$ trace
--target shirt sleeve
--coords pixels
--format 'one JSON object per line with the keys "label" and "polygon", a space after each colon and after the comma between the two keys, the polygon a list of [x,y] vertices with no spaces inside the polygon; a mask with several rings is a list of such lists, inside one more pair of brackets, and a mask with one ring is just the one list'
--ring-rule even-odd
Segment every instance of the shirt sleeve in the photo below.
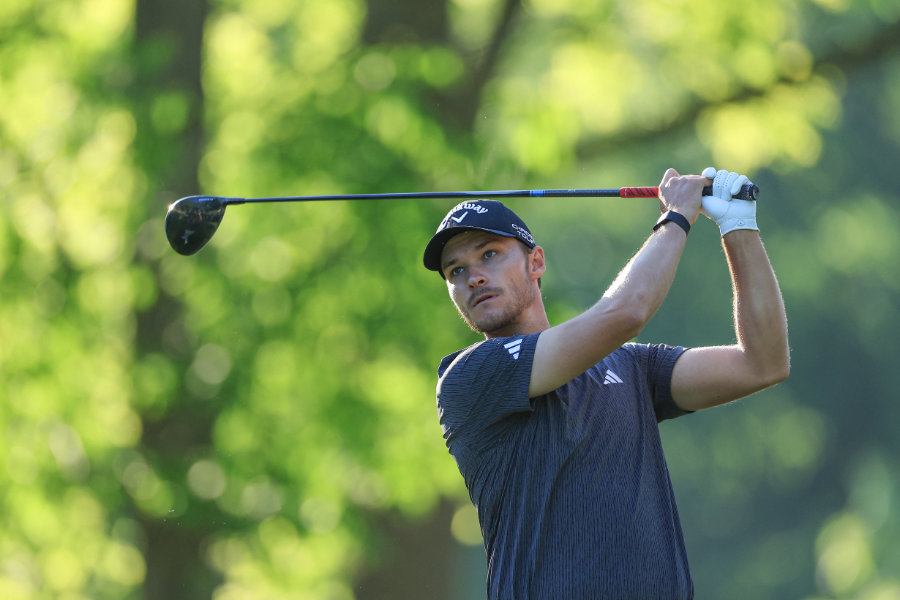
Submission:
{"label": "shirt sleeve", "polygon": [[682,409],[675,404],[671,392],[671,379],[675,364],[680,356],[687,350],[683,347],[660,344],[644,345],[630,344],[631,349],[637,352],[646,370],[648,381],[657,422],[678,417],[693,412]]}
{"label": "shirt sleeve", "polygon": [[528,392],[536,343],[540,333],[530,335],[488,339],[465,350],[441,364],[436,394],[440,422],[448,448],[454,453],[454,444],[461,444],[469,448],[490,443],[492,437],[498,434],[496,426],[512,415],[534,410]]}

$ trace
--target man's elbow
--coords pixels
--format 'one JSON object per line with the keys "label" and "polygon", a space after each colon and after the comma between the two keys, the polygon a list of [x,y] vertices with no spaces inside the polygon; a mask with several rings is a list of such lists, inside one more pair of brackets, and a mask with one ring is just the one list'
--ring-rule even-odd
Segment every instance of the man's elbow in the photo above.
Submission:
{"label": "man's elbow", "polygon": [[786,356],[784,360],[771,365],[762,372],[761,377],[761,388],[764,389],[781,383],[788,379],[791,369],[789,356]]}
{"label": "man's elbow", "polygon": [[643,294],[639,294],[625,301],[618,303],[615,307],[617,318],[624,329],[630,333],[629,339],[635,337],[640,333],[653,317],[658,307]]}
{"label": "man's elbow", "polygon": [[772,374],[767,387],[773,386],[783,382],[789,378],[790,372],[790,366],[788,365],[782,369]]}
{"label": "man's elbow", "polygon": [[652,316],[652,312],[642,302],[631,300],[604,298],[591,310],[600,317],[596,321],[602,328],[605,334],[619,340],[619,343],[624,343],[640,334]]}
{"label": "man's elbow", "polygon": [[617,315],[618,324],[622,331],[622,335],[626,341],[637,337],[648,323],[653,314],[642,306],[638,304],[621,307]]}
{"label": "man's elbow", "polygon": [[[777,385],[784,381],[789,377],[790,371],[790,366],[788,362],[780,366],[760,367],[756,367],[752,373],[748,373],[733,393],[729,395],[727,401],[747,397]],[[725,402],[717,401],[709,405],[717,405]]]}

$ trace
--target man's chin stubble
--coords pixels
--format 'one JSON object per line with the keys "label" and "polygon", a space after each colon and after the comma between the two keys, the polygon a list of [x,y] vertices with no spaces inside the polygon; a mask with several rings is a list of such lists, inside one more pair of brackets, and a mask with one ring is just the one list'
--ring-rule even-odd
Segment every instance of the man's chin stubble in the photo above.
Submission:
{"label": "man's chin stubble", "polygon": [[472,331],[488,336],[507,327],[513,322],[515,317],[511,317],[508,315],[501,315],[499,318],[489,319],[479,324],[474,322],[472,319],[461,311],[458,311],[460,317]]}

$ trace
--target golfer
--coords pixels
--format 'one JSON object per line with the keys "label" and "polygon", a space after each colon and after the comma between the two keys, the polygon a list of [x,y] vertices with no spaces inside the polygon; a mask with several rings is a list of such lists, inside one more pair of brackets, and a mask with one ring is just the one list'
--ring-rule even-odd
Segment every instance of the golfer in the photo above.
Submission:
{"label": "golfer", "polygon": [[[675,500],[660,440],[657,422],[735,400],[784,380],[790,372],[786,319],[781,294],[756,225],[756,202],[731,198],[748,179],[735,173],[709,168],[700,175],[681,175],[671,168],[661,178],[659,196],[662,215],[645,242],[595,305],[570,320],[551,327],[540,294],[540,280],[546,269],[544,253],[523,221],[498,201],[463,202],[448,213],[424,251],[424,266],[440,273],[463,320],[487,339],[443,358],[438,371],[437,406],[444,437],[476,506],[488,560],[487,593],[488,599],[543,600],[656,600],[693,598],[693,587]],[[733,284],[735,345],[693,348],[631,343],[659,308],[672,282],[690,230],[701,212],[718,224]],[[712,196],[702,197],[702,189],[712,183]]]}

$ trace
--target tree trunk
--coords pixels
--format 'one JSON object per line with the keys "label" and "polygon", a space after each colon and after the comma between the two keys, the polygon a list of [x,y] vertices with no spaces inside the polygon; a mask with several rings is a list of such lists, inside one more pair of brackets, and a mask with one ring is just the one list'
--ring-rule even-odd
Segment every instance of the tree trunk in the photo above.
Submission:
{"label": "tree trunk", "polygon": [[[198,186],[197,175],[203,140],[201,69],[203,29],[208,7],[206,0],[138,0],[136,6],[135,62],[137,66],[133,92],[138,131],[135,143],[136,159],[150,182],[148,209],[151,217],[161,216],[166,205],[176,197],[194,192]],[[212,519],[183,517],[157,518],[135,509],[137,519],[145,530],[145,557],[147,569],[143,597],[149,600],[165,600],[210,598],[221,577],[207,566],[203,556],[203,545],[213,531],[209,527]],[[183,481],[184,457],[190,450],[209,443],[213,414],[200,410],[179,389],[178,400],[162,418],[144,417],[141,452],[164,478],[179,483]],[[173,357],[172,343],[166,344],[165,332],[185,331],[180,302],[161,291],[156,304],[137,316],[137,359],[152,352],[161,352]],[[153,112],[162,93],[178,95],[187,100],[187,117],[181,130],[159,126],[160,115]],[[189,361],[194,349],[186,343],[175,360]],[[149,264],[151,269],[158,270],[158,264]]]}

